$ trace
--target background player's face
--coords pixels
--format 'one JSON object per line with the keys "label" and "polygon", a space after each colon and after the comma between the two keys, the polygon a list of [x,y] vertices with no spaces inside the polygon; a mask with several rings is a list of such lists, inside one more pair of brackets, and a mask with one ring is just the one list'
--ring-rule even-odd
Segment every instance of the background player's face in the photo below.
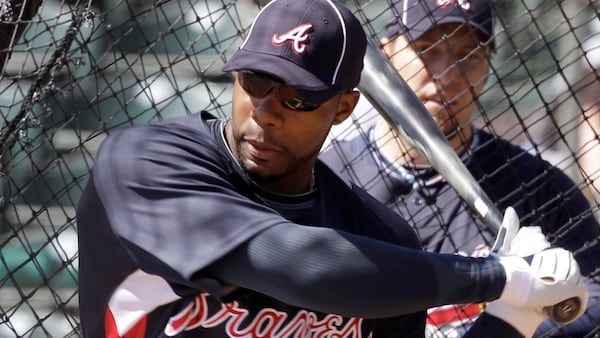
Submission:
{"label": "background player's face", "polygon": [[233,94],[232,118],[226,131],[228,143],[243,169],[249,174],[251,178],[263,188],[274,192],[285,193],[300,193],[306,191],[313,167],[325,139],[332,125],[340,123],[348,117],[356,104],[359,94],[355,92],[336,95],[313,111],[296,111],[283,106],[275,89],[262,98],[253,97],[240,87],[239,83],[236,79]]}
{"label": "background player's face", "polygon": [[479,45],[483,38],[482,34],[474,29],[464,25],[454,24],[443,24],[429,31],[413,43],[409,43],[405,37],[401,36],[391,41],[381,41],[384,45],[384,51],[394,66],[418,96],[446,136],[451,136],[459,127],[468,125],[476,106],[475,100],[483,90],[489,69],[488,56],[490,51]]}

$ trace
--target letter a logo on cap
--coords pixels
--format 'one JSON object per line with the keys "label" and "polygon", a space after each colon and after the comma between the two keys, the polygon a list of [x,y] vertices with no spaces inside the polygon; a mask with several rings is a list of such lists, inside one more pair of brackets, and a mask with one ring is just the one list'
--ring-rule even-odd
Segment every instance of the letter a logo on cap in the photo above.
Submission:
{"label": "letter a logo on cap", "polygon": [[446,8],[455,4],[457,4],[461,7],[464,12],[466,12],[470,10],[471,5],[469,0],[437,0],[436,3],[437,6],[442,8]]}
{"label": "letter a logo on cap", "polygon": [[289,42],[292,44],[292,48],[295,54],[299,55],[303,55],[306,51],[307,47],[307,41],[309,38],[308,32],[312,29],[313,25],[311,24],[303,24],[294,28],[283,34],[277,34],[277,33],[272,36],[272,42],[274,46],[282,46]]}

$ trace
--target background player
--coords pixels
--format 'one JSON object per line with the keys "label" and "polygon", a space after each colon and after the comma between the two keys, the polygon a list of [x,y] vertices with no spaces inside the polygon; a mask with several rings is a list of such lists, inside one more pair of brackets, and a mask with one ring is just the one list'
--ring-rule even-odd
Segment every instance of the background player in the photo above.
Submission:
{"label": "background player", "polygon": [[[554,244],[576,251],[600,236],[600,228],[590,212],[590,207],[584,196],[567,176],[546,162],[482,130],[473,127],[471,122],[478,106],[477,98],[484,88],[490,68],[490,58],[493,53],[494,15],[489,1],[472,1],[443,3],[433,0],[397,1],[392,11],[394,16],[381,42],[385,53],[423,103],[471,172],[501,209],[514,205],[524,225],[539,225]],[[431,169],[426,160],[394,133],[383,119],[375,119],[374,123],[361,125],[365,132],[345,142],[337,142],[321,157],[336,171],[349,178],[410,221],[424,247],[429,251],[474,256],[487,255],[494,236],[437,172]],[[459,336],[479,314],[482,308],[479,304],[440,307],[429,311],[428,330],[432,336]],[[600,324],[600,306],[594,306],[579,321],[560,330],[560,334],[584,335]],[[587,275],[598,267],[600,254],[598,248],[585,250],[576,257]],[[595,296],[590,299],[591,305],[598,302],[598,285],[590,280]],[[537,335],[551,331],[555,324],[547,322]],[[358,120],[369,121],[359,115]]]}
{"label": "background player", "polygon": [[[236,71],[231,120],[217,120],[204,113],[116,131],[107,138],[98,153],[90,180],[78,207],[80,312],[85,337],[156,337],[160,336],[247,337],[337,336],[342,337],[422,337],[425,317],[424,309],[449,302],[499,300],[492,302],[545,316],[542,307],[574,295],[587,298],[573,256],[562,248],[535,253],[534,262],[557,264],[567,270],[551,275],[560,281],[546,285],[537,267],[516,256],[482,259],[432,254],[417,250],[418,242],[410,227],[400,217],[361,190],[348,185],[316,159],[332,124],[341,123],[351,112],[360,96],[354,89],[359,80],[366,43],[360,23],[345,6],[331,0],[275,0],[260,12],[240,49],[225,66],[224,71]],[[480,320],[483,329],[492,325],[500,336],[509,337],[516,332],[503,321],[500,313]],[[506,224],[518,224],[513,214],[508,213]],[[482,337],[475,329],[472,337]]]}

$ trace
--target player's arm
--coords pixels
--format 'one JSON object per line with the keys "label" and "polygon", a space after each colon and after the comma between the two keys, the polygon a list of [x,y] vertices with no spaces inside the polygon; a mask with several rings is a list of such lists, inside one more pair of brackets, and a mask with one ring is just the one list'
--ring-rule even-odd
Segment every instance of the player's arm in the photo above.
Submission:
{"label": "player's arm", "polygon": [[[494,323],[517,338],[523,332],[528,333],[546,317],[543,308],[573,296],[585,296],[577,265],[571,253],[563,249],[553,248],[534,253],[529,261],[517,256],[495,256],[485,259],[435,254],[408,249],[329,229],[283,224],[263,231],[205,271],[226,283],[252,289],[272,296],[293,305],[350,316],[373,317],[388,317],[434,306],[451,303],[479,302],[484,298],[496,299],[490,306],[494,306],[493,319],[486,315],[473,331],[472,336]],[[526,323],[520,318],[515,322],[513,314],[517,312],[523,314],[523,318],[536,319]],[[501,248],[511,248],[507,243]],[[511,329],[507,323],[519,330]],[[509,312],[500,310],[509,308]]]}
{"label": "player's arm", "polygon": [[502,292],[505,282],[504,268],[497,260],[434,254],[410,249],[355,235],[326,228],[310,227],[289,223],[275,226],[263,231],[211,266],[206,272],[224,283],[251,289],[271,296],[289,304],[330,313],[368,318],[382,318],[415,312],[438,305],[462,302],[479,302],[498,298]]}

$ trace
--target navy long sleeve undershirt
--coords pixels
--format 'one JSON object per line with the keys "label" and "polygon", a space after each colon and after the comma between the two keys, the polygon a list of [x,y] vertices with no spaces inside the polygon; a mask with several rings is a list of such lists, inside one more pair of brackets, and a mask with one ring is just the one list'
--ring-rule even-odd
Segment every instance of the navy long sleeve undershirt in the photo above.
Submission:
{"label": "navy long sleeve undershirt", "polygon": [[[289,304],[325,312],[368,318],[379,318],[399,315],[445,304],[489,301],[498,298],[503,289],[505,281],[504,271],[499,262],[491,258],[486,259],[433,254],[392,245],[347,233],[326,228],[310,227],[290,223],[276,226],[263,231],[214,264],[209,270],[217,278],[229,284],[251,289],[271,296]],[[350,300],[349,294],[354,295]]]}

